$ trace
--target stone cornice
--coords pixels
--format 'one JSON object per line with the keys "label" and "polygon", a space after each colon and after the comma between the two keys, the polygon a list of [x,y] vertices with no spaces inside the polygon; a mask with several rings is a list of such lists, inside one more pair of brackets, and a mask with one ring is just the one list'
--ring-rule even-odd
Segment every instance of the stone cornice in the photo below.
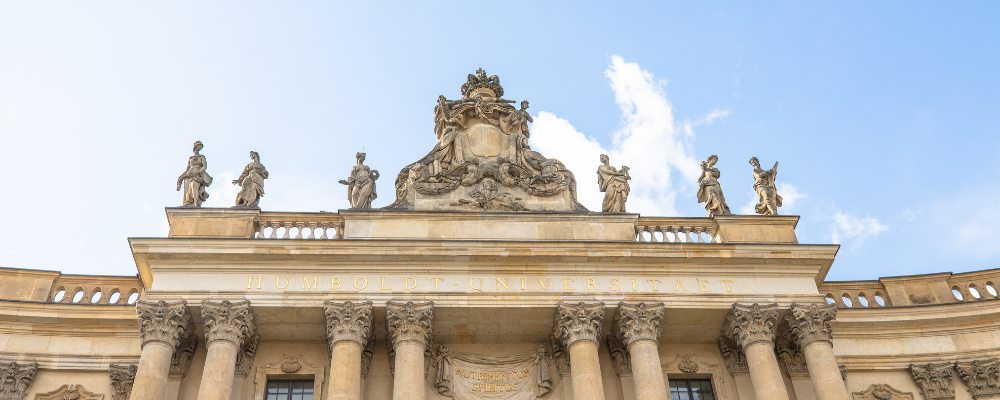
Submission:
{"label": "stone cornice", "polygon": [[560,302],[556,305],[555,318],[553,329],[554,335],[563,342],[563,346],[568,350],[576,341],[585,340],[600,344],[600,339],[605,311],[605,306],[604,302],[587,304],[583,302],[572,304]]}
{"label": "stone cornice", "polygon": [[613,334],[619,337],[626,348],[636,341],[645,340],[650,340],[658,343],[658,339],[661,333],[661,327],[665,306],[662,302],[648,304],[643,302],[632,304],[620,301],[612,328]]}
{"label": "stone cornice", "polygon": [[415,303],[411,301],[406,303],[386,302],[386,319],[389,341],[394,346],[410,341],[417,342],[426,347],[432,341],[433,333],[434,302]]}
{"label": "stone cornice", "polygon": [[136,306],[136,312],[140,329],[141,342],[143,347],[149,342],[161,342],[166,344],[175,349],[182,338],[186,337],[193,333],[192,317],[187,307],[187,302],[183,300],[171,303],[161,300],[157,302],[137,301]]}
{"label": "stone cornice", "polygon": [[792,304],[789,315],[785,317],[789,328],[788,333],[789,339],[802,348],[818,340],[832,344],[833,330],[833,323],[836,319],[837,308],[832,304],[812,304],[808,305]]}
{"label": "stone cornice", "polygon": [[202,300],[202,315],[204,322],[206,337],[208,345],[217,340],[231,342],[238,348],[242,347],[245,340],[252,337],[256,334],[256,327],[253,312],[249,301],[232,302],[225,300],[218,302]]}
{"label": "stone cornice", "polygon": [[777,320],[777,304],[762,305],[755,303],[750,305],[738,304],[733,304],[731,315],[727,317],[727,321],[723,328],[726,336],[735,341],[737,345],[744,349],[753,344],[763,342],[773,345]]}
{"label": "stone cornice", "polygon": [[343,302],[325,301],[324,306],[326,321],[327,342],[331,347],[340,341],[352,341],[362,346],[366,346],[371,336],[373,303],[368,301],[355,304],[350,301]]}

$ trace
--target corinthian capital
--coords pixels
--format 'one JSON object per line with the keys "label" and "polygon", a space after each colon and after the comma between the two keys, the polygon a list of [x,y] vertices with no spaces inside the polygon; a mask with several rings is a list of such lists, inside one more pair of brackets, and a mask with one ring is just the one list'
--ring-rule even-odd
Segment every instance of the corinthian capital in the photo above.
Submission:
{"label": "corinthian capital", "polygon": [[131,392],[137,371],[137,365],[123,365],[109,364],[109,375],[113,392],[111,396],[113,400],[128,400]]}
{"label": "corinthian capital", "polygon": [[407,341],[417,341],[425,346],[431,342],[432,336],[432,324],[434,315],[433,302],[417,303],[410,302],[400,303],[390,301],[386,303],[386,320],[388,328],[388,335],[393,347]]}
{"label": "corinthian capital", "polygon": [[832,323],[836,317],[836,306],[833,304],[816,304],[804,305],[792,304],[790,314],[785,318],[788,323],[789,329],[789,339],[793,339],[801,349],[811,343],[817,341],[823,341],[832,343]]}
{"label": "corinthian capital", "polygon": [[554,329],[554,335],[563,342],[563,346],[567,349],[574,343],[580,340],[587,340],[599,343],[605,311],[605,306],[604,302],[589,304],[581,302],[576,305],[560,302],[556,306]]}
{"label": "corinthian capital", "polygon": [[148,342],[160,342],[165,343],[175,349],[178,345],[180,340],[192,334],[193,330],[192,316],[187,308],[187,302],[183,300],[169,303],[162,300],[157,302],[139,301],[135,304],[140,329],[141,345],[145,346]]}
{"label": "corinthian capital", "polygon": [[327,300],[323,303],[326,317],[326,330],[328,343],[331,347],[339,341],[352,341],[365,347],[371,334],[373,302],[367,301],[356,304],[349,301],[340,303]]}
{"label": "corinthian capital", "polygon": [[728,316],[724,334],[735,342],[743,349],[755,343],[762,342],[770,343],[773,347],[777,317],[777,304],[762,305],[755,303],[751,305],[733,304],[732,316]]}
{"label": "corinthian capital", "polygon": [[237,348],[241,348],[246,340],[254,336],[256,329],[253,312],[248,301],[239,301],[234,303],[227,300],[216,302],[205,300],[202,303],[202,313],[207,341],[208,345],[217,340],[232,342]]}
{"label": "corinthian capital", "polygon": [[660,335],[663,315],[665,307],[664,303],[645,304],[641,302],[635,305],[620,302],[612,327],[612,332],[621,339],[626,348],[634,342],[642,340],[649,340],[657,342]]}
{"label": "corinthian capital", "polygon": [[953,384],[953,378],[954,364],[948,363],[934,363],[921,365],[910,365],[909,369],[911,376],[915,383],[921,391],[926,400],[936,400],[955,399],[955,390]]}

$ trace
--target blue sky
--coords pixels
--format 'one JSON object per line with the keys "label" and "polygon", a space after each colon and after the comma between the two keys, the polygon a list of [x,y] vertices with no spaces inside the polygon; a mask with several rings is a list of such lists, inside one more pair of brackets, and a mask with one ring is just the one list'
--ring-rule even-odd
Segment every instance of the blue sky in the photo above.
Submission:
{"label": "blue sky", "polygon": [[270,173],[261,205],[265,210],[312,211],[347,208],[345,179],[357,151],[366,150],[369,165],[383,172],[375,207],[392,202],[392,178],[401,167],[422,157],[434,144],[432,107],[438,94],[456,98],[466,75],[480,67],[500,77],[508,99],[531,101],[533,148],[567,163],[581,180],[581,198],[592,210],[600,207],[593,175],[599,151],[609,151],[614,165],[629,164],[635,177],[629,210],[648,215],[704,216],[704,208],[695,201],[697,162],[718,154],[722,188],[734,213],[753,202],[749,157],[758,156],[765,167],[779,161],[779,192],[787,198],[782,213],[800,215],[799,242],[843,244],[829,279],[849,280],[946,271],[958,272],[1000,267],[1000,120],[1000,34],[1000,2],[686,2],[695,4],[656,2],[379,2],[174,2],[168,3],[7,1],[0,4],[0,145],[5,186],[0,202],[0,266],[128,276],[136,271],[125,238],[166,235],[165,207],[181,204],[173,183],[183,170],[193,141],[203,140],[213,183],[209,205],[229,207],[235,188],[228,184],[257,150]]}

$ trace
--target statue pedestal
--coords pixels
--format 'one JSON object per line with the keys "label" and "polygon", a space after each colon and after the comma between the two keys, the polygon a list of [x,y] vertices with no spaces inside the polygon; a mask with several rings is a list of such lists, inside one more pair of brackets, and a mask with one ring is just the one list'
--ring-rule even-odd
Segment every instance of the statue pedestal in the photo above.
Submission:
{"label": "statue pedestal", "polygon": [[[479,185],[461,186],[450,192],[437,195],[429,195],[421,194],[412,187],[408,189],[408,199],[412,199],[413,210],[418,211],[446,210],[479,211],[514,211],[512,210],[487,210],[480,208],[474,203],[467,205],[462,205],[459,200],[474,200],[473,192]],[[565,190],[561,193],[551,196],[536,196],[528,193],[520,187],[506,187],[501,185],[498,189],[498,194],[507,194],[512,198],[520,198],[524,206],[528,211],[557,212],[576,212],[573,200],[569,190]]]}
{"label": "statue pedestal", "polygon": [[635,226],[638,214],[555,213],[428,211],[388,211],[340,210],[345,222],[344,239],[425,239],[545,241],[614,241],[635,242]]}

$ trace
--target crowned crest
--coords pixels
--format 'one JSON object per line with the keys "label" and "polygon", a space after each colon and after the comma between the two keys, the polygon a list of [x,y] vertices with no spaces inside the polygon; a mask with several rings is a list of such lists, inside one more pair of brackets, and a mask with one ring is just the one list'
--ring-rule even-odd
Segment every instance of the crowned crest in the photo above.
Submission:
{"label": "crowned crest", "polygon": [[503,89],[499,81],[499,77],[496,75],[487,76],[484,70],[480,67],[475,74],[469,74],[467,78],[467,82],[461,86],[461,92],[464,98],[472,98],[478,95],[489,97],[502,97],[504,93]]}

